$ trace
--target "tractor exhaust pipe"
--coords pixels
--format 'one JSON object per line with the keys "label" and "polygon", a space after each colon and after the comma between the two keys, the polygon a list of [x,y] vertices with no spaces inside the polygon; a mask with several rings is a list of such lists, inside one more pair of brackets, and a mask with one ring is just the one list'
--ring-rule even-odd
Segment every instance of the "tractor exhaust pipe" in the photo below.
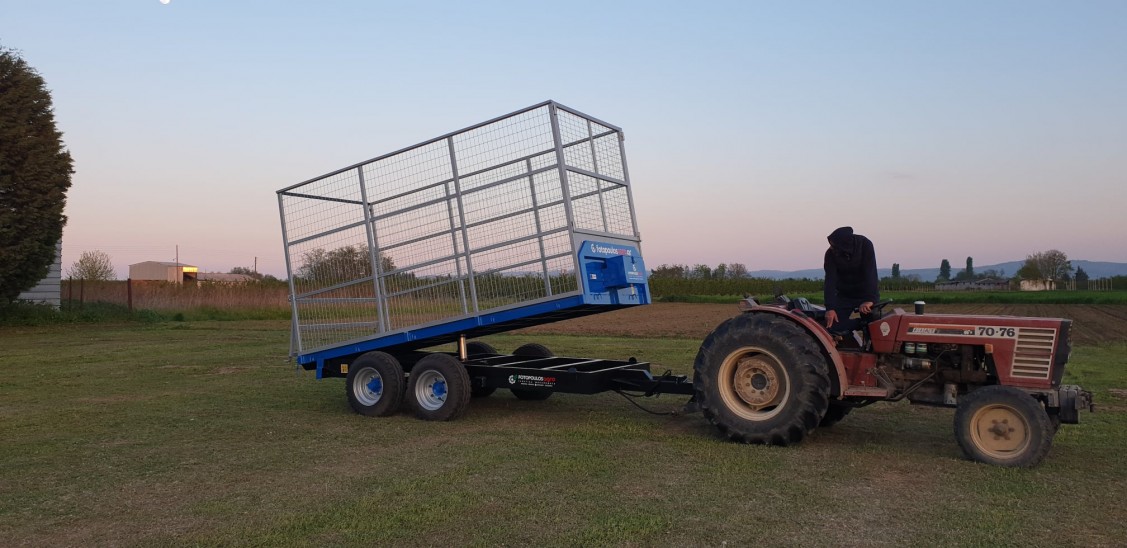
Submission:
{"label": "tractor exhaust pipe", "polygon": [[914,311],[916,315],[923,315],[925,308],[925,301],[914,301]]}

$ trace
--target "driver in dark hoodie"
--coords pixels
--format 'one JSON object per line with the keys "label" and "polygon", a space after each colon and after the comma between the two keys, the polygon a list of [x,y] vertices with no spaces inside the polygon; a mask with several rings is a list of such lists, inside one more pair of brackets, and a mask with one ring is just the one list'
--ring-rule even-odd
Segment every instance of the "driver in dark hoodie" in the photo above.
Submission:
{"label": "driver in dark hoodie", "polygon": [[833,231],[828,237],[830,248],[826,251],[824,260],[825,278],[824,298],[827,311],[825,316],[827,328],[833,328],[837,324],[835,331],[845,331],[852,330],[856,322],[850,319],[851,312],[856,309],[863,314],[869,313],[874,303],[879,300],[878,277],[874,247],[871,241],[865,236],[853,233],[852,227],[842,227]]}

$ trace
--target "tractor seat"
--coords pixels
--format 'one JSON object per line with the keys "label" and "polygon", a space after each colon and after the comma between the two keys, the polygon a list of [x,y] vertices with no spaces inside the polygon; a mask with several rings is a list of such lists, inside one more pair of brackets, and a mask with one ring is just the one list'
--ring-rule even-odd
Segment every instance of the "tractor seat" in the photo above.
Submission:
{"label": "tractor seat", "polygon": [[824,308],[815,305],[811,303],[805,298],[799,297],[786,303],[787,310],[798,310],[808,317],[820,322],[824,321],[826,312]]}

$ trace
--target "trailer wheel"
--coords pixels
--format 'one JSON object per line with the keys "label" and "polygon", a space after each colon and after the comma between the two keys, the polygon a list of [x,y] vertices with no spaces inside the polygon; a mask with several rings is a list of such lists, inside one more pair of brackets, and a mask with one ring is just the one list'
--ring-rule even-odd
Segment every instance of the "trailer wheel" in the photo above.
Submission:
{"label": "trailer wheel", "polygon": [[830,401],[825,414],[822,418],[818,426],[821,427],[829,427],[839,422],[852,411],[853,407],[838,401]]}
{"label": "trailer wheel", "polygon": [[697,399],[706,418],[732,440],[747,443],[786,445],[800,442],[819,424],[828,407],[829,382],[826,361],[811,335],[787,318],[765,313],[735,316],[721,324],[702,343],[694,364],[694,382]]}
{"label": "trailer wheel", "polygon": [[390,355],[382,352],[368,352],[355,359],[350,365],[346,380],[346,390],[349,404],[356,413],[367,416],[386,416],[396,413],[401,405],[404,389],[404,372],[398,361]]}
{"label": "trailer wheel", "polygon": [[1000,466],[1019,467],[1031,467],[1037,465],[1050,450],[1054,432],[1051,420],[1042,404],[1030,395],[1014,387],[991,385],[974,390],[959,399],[954,421],[956,439],[966,456],[971,460]]}
{"label": "trailer wheel", "polygon": [[[480,341],[471,341],[467,343],[467,355],[472,356],[479,354],[497,354],[496,349],[490,344]],[[477,384],[471,384],[471,398],[480,398],[487,397],[495,392],[496,388],[492,387],[481,386]]]}
{"label": "trailer wheel", "polygon": [[[553,352],[545,346],[537,343],[527,343],[514,350],[513,355],[527,357],[538,357],[543,358],[556,356]],[[510,390],[517,399],[528,401],[542,401],[547,399],[554,393],[549,390],[526,389],[514,388]]]}
{"label": "trailer wheel", "polygon": [[466,369],[458,359],[448,354],[434,353],[424,357],[415,364],[411,371],[407,392],[412,396],[416,416],[424,420],[439,421],[453,420],[461,416],[467,409],[470,398],[470,380]]}

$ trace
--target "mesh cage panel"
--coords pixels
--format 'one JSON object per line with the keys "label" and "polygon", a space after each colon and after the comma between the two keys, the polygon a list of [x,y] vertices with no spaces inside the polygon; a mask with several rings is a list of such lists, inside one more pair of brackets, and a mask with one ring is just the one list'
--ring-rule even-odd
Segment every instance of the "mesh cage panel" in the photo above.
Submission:
{"label": "mesh cage panel", "polygon": [[279,201],[293,292],[298,351],[303,352],[557,297],[578,294],[581,290],[576,274],[575,229],[615,234],[637,241],[618,130],[549,102],[282,190]]}

